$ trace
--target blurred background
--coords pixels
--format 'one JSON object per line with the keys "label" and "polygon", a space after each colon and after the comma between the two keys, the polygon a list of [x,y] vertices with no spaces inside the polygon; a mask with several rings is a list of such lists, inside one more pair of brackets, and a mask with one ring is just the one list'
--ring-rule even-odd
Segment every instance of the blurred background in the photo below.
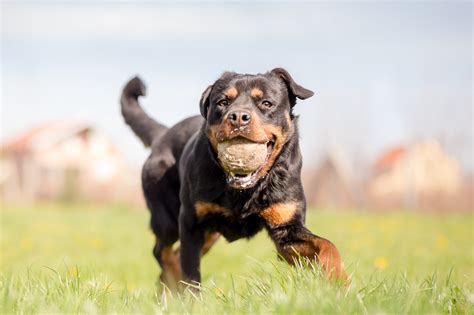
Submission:
{"label": "blurred background", "polygon": [[1,81],[0,198],[5,203],[48,201],[120,202],[144,205],[140,184],[140,167],[149,153],[124,123],[119,110],[119,96],[124,83],[138,73],[148,85],[148,96],[140,100],[150,116],[169,126],[188,116],[199,114],[198,103],[202,91],[225,70],[247,73],[262,73],[277,67],[285,67],[299,83],[315,91],[315,96],[297,105],[304,162],[303,178],[309,203],[318,208],[368,209],[376,211],[399,209],[452,212],[473,211],[473,60],[472,2],[386,2],[382,3],[322,2],[300,4],[239,2],[221,3],[83,2],[6,2],[1,3]]}
{"label": "blurred background", "polygon": [[[464,314],[474,307],[474,245],[473,14],[473,2],[398,1],[277,3],[245,1],[234,2],[62,1],[1,1],[0,115],[0,314],[191,313],[275,313]],[[147,227],[149,219],[141,191],[140,171],[148,152],[124,122],[118,104],[123,85],[138,73],[148,85],[148,95],[140,100],[150,116],[169,126],[189,116],[199,114],[198,104],[202,91],[226,70],[244,73],[262,73],[277,67],[285,67],[300,84],[316,92],[315,96],[297,104],[303,160],[303,178],[309,209],[305,224],[313,232],[331,240],[339,249],[352,282],[345,292],[333,290],[312,274],[281,264],[266,233],[230,244],[221,240],[202,260],[203,296],[196,300],[163,295],[157,281],[160,270],[151,252],[156,240]]]}

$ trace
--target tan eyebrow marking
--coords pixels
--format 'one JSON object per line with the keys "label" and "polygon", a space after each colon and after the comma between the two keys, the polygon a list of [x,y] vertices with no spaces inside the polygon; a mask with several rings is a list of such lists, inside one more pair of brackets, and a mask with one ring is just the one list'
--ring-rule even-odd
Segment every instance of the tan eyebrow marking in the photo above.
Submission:
{"label": "tan eyebrow marking", "polygon": [[259,98],[263,97],[263,91],[261,89],[257,88],[252,88],[250,94],[251,96],[255,98]]}
{"label": "tan eyebrow marking", "polygon": [[234,87],[230,87],[229,90],[228,88],[224,94],[228,97],[234,99],[237,97],[238,93],[237,89]]}

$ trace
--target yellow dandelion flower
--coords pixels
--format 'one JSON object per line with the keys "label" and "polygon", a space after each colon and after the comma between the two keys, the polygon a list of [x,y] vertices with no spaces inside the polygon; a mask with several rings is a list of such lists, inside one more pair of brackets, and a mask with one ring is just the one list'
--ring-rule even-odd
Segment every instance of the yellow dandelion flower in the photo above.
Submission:
{"label": "yellow dandelion flower", "polygon": [[80,273],[79,272],[78,268],[76,267],[70,267],[69,270],[69,275],[74,278],[78,278]]}
{"label": "yellow dandelion flower", "polygon": [[386,258],[382,256],[379,256],[378,258],[377,256],[374,262],[375,267],[379,269],[384,269],[388,266],[388,262]]}
{"label": "yellow dandelion flower", "polygon": [[436,240],[436,247],[439,249],[444,249],[448,247],[449,241],[446,236],[442,235],[439,235]]}
{"label": "yellow dandelion flower", "polygon": [[21,240],[21,242],[20,247],[25,250],[29,250],[32,249],[33,245],[33,243],[31,239],[29,238],[25,238]]}
{"label": "yellow dandelion flower", "polygon": [[103,243],[101,239],[95,238],[90,238],[88,242],[90,247],[94,249],[102,249],[103,247]]}
{"label": "yellow dandelion flower", "polygon": [[221,298],[225,296],[223,290],[217,287],[214,290],[215,295],[216,295]]}

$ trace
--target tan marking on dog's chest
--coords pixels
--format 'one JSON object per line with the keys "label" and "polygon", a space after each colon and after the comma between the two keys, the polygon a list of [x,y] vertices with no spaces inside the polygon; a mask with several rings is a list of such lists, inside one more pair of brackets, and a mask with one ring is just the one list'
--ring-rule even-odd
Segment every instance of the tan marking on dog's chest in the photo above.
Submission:
{"label": "tan marking on dog's chest", "polygon": [[295,214],[297,210],[297,202],[291,202],[289,203],[277,203],[270,206],[261,211],[261,215],[270,225],[275,226],[281,225],[287,223],[294,218]]}
{"label": "tan marking on dog's chest", "polygon": [[209,214],[220,214],[226,216],[230,216],[231,213],[229,209],[213,203],[205,202],[197,201],[199,202],[196,202],[194,206],[195,206],[196,214],[198,218],[201,218]]}

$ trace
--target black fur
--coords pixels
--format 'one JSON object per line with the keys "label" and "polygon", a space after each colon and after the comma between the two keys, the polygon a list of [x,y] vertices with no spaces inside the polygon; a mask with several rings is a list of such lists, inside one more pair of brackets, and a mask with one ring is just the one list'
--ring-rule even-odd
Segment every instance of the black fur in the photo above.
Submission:
{"label": "black fur", "polygon": [[[297,121],[292,112],[297,98],[303,99],[313,96],[312,92],[295,83],[287,71],[280,67],[267,73],[256,75],[243,75],[227,71],[212,85],[205,90],[200,101],[201,116],[189,118],[168,129],[149,118],[138,105],[137,97],[144,94],[144,84],[136,77],[125,86],[122,98],[122,112],[125,120],[146,145],[151,145],[152,151],[143,168],[142,179],[144,194],[151,213],[151,227],[157,238],[154,253],[165,272],[166,267],[163,261],[163,250],[170,247],[179,239],[181,244],[180,255],[183,280],[200,282],[200,256],[207,232],[219,232],[229,241],[251,237],[266,227],[280,253],[289,253],[285,246],[305,242],[309,238],[324,242],[304,227],[306,204],[300,177],[302,162],[298,139]],[[248,110],[262,125],[278,127],[286,137],[280,151],[266,174],[262,175],[256,183],[248,188],[237,189],[228,185],[228,177],[219,164],[209,131],[211,127],[224,124],[230,111],[236,109]],[[288,203],[298,204],[293,216],[283,224],[275,225],[262,216],[262,211],[273,205]],[[227,209],[228,213],[209,213],[199,217],[196,211],[196,202],[206,202]],[[240,93],[234,100],[224,94],[229,87],[235,87]],[[249,90],[257,88],[264,93],[263,99],[250,97]],[[229,100],[229,106],[221,106],[219,101],[224,98]],[[270,100],[273,106],[263,106],[262,99]]]}

